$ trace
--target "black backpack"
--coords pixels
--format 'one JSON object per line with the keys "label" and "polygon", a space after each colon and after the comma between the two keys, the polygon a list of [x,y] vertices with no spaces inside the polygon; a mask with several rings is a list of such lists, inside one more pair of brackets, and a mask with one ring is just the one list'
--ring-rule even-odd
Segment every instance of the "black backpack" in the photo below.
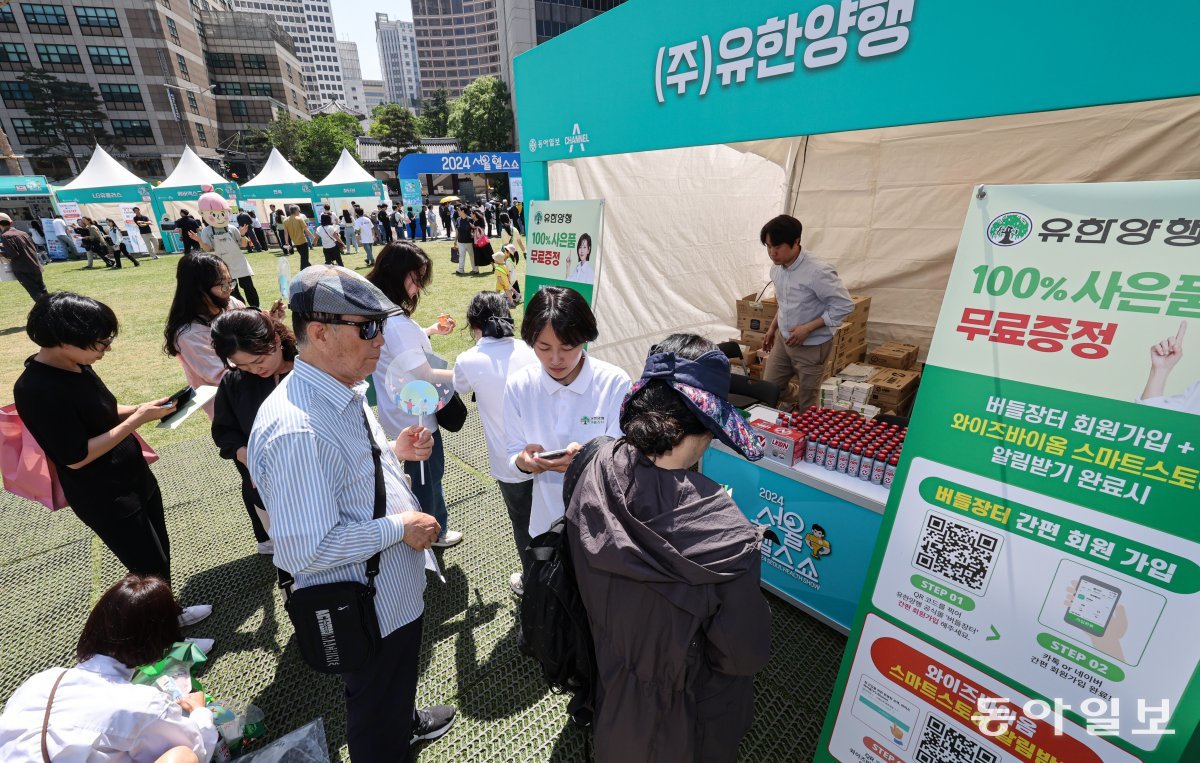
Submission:
{"label": "black backpack", "polygon": [[[594,645],[586,611],[579,593],[566,534],[567,524],[565,516],[556,521],[548,531],[532,539],[529,549],[533,557],[524,585],[524,594],[521,601],[518,646],[523,653],[534,658],[540,664],[545,679],[554,692],[573,694],[568,706],[568,712],[575,724],[589,726],[594,712],[594,691],[597,674]],[[615,438],[601,435],[587,443],[573,461],[564,476],[563,503],[568,506],[578,481],[601,447]]]}

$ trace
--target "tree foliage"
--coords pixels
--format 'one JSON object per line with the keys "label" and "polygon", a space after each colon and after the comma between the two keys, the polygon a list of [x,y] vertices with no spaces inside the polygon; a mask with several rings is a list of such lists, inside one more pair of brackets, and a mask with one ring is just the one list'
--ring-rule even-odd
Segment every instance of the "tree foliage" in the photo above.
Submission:
{"label": "tree foliage", "polygon": [[451,106],[448,126],[450,134],[457,139],[461,150],[467,152],[511,150],[514,130],[514,120],[508,88],[502,81],[494,77],[479,77],[467,87]]}
{"label": "tree foliage", "polygon": [[361,133],[358,123],[349,114],[318,115],[310,120],[296,119],[282,112],[264,129],[254,133],[246,139],[247,150],[267,152],[273,146],[279,150],[298,171],[317,182],[324,178],[337,162],[343,148],[348,149],[357,160],[355,137]]}
{"label": "tree foliage", "polygon": [[77,174],[81,169],[75,157],[75,147],[82,147],[87,155],[97,145],[117,150],[124,150],[125,146],[119,139],[104,129],[102,120],[107,116],[95,90],[85,82],[71,82],[62,80],[43,70],[30,67],[17,78],[28,87],[33,96],[25,105],[33,130],[48,139],[45,144],[31,147],[29,153],[37,157],[63,156],[67,158],[73,173]]}
{"label": "tree foliage", "polygon": [[419,130],[421,135],[425,137],[446,137],[449,133],[450,100],[448,91],[442,88],[435,91],[429,100],[422,103],[422,113],[419,119]]}
{"label": "tree foliage", "polygon": [[369,135],[379,141],[383,149],[380,153],[380,158],[386,161],[396,162],[406,154],[413,152],[420,139],[417,117],[405,106],[395,103],[386,103],[375,107],[372,112]]}

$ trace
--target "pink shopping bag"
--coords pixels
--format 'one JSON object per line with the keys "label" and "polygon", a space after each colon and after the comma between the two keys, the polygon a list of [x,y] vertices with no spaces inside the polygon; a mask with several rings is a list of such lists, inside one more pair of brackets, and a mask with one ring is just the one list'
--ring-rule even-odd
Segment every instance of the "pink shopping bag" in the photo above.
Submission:
{"label": "pink shopping bag", "polygon": [[[54,466],[23,423],[14,405],[0,407],[0,471],[6,491],[42,504],[53,512],[68,505]],[[148,464],[157,461],[159,456],[140,436],[134,433]]]}

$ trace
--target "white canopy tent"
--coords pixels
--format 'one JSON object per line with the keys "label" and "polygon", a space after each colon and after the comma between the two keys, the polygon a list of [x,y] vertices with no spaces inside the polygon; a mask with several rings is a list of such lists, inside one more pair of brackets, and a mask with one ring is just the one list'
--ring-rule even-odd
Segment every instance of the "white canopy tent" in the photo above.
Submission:
{"label": "white canopy tent", "polygon": [[55,190],[55,196],[58,202],[73,202],[78,205],[80,214],[102,223],[110,218],[126,232],[126,246],[132,252],[145,252],[146,248],[137,232],[137,227],[132,222],[133,208],[138,206],[147,217],[153,217],[148,183],[135,175],[97,144],[87,165],[79,175],[69,183]]}
{"label": "white canopy tent", "polygon": [[196,203],[203,185],[210,185],[229,200],[231,207],[237,207],[237,185],[225,179],[208,165],[189,146],[185,148],[174,170],[165,180],[153,189],[152,194],[155,201],[156,216],[160,218],[164,213],[172,220],[178,217],[182,209],[187,208],[192,215],[198,217]]}
{"label": "white canopy tent", "polygon": [[760,226],[783,209],[804,223],[803,245],[835,266],[851,291],[872,296],[868,341],[872,345],[892,338],[928,345],[975,184],[1098,182],[1200,178],[1200,98],[1191,97],[933,124],[556,161],[549,164],[550,196],[555,199],[605,198],[603,258],[596,300],[600,337],[591,351],[636,376],[642,370],[644,346],[676,330],[698,332],[717,342],[736,336],[734,300],[769,288],[769,261],[759,241]]}
{"label": "white canopy tent", "polygon": [[352,202],[356,202],[366,210],[371,211],[379,204],[388,201],[383,189],[383,183],[374,177],[357,162],[347,149],[343,149],[337,163],[331,171],[314,189],[313,194],[324,204],[329,204],[335,216],[340,216],[342,210],[351,210]]}
{"label": "white canopy tent", "polygon": [[253,207],[260,220],[265,224],[269,221],[271,205],[286,211],[287,206],[293,204],[300,205],[306,214],[311,214],[313,201],[313,181],[295,169],[274,146],[261,171],[253,179],[241,185],[239,194],[242,199],[243,207]]}

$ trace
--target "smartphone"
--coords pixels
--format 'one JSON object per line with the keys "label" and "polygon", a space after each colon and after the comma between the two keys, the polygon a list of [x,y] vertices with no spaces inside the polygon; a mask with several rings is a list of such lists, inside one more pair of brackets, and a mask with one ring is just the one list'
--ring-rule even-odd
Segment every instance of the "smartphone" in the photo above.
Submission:
{"label": "smartphone", "polygon": [[1086,576],[1081,576],[1070,605],[1064,617],[1065,621],[1093,636],[1103,636],[1107,628],[1121,594],[1120,589],[1099,580]]}
{"label": "smartphone", "polygon": [[191,398],[194,394],[194,389],[188,386],[170,396],[167,401],[162,407],[177,407]]}
{"label": "smartphone", "polygon": [[566,448],[561,449],[544,451],[535,454],[539,458],[549,460],[555,460],[567,455],[568,451]]}

